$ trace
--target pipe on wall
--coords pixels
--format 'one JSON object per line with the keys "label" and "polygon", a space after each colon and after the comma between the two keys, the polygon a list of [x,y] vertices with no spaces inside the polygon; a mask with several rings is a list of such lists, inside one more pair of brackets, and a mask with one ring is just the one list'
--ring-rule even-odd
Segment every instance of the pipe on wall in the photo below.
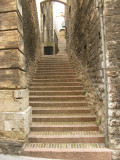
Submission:
{"label": "pipe on wall", "polygon": [[109,147],[109,143],[108,130],[108,91],[107,82],[106,65],[107,67],[106,62],[106,56],[105,45],[104,30],[104,26],[103,11],[103,0],[100,0],[100,16],[101,30],[102,44],[103,59],[103,66],[104,80],[104,84],[105,98],[105,141],[106,147]]}

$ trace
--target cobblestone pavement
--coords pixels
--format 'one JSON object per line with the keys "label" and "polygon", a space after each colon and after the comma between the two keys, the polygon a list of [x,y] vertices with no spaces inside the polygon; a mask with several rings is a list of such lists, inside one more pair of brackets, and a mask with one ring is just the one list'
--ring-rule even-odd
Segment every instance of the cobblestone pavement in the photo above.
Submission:
{"label": "cobblestone pavement", "polygon": [[52,160],[54,159],[50,159],[38,158],[27,157],[17,156],[13,156],[0,154],[0,160]]}

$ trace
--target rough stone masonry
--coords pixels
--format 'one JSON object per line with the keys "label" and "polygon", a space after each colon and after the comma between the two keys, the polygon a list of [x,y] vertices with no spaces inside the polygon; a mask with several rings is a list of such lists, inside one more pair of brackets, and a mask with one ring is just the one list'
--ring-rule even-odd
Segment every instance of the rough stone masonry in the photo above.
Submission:
{"label": "rough stone masonry", "polygon": [[[68,52],[70,56],[71,61],[79,78],[83,83],[86,89],[89,103],[90,107],[92,107],[98,118],[97,123],[100,126],[101,132],[105,133],[105,97],[103,69],[103,62],[102,41],[102,37],[100,19],[100,13],[102,7],[103,13],[104,34],[105,42],[106,63],[107,81],[108,103],[108,124],[109,148],[113,150],[112,155],[112,160],[119,160],[120,158],[120,98],[120,0],[103,0],[105,1],[97,0],[77,0],[71,1],[73,0],[68,0],[66,24],[67,24],[67,40]],[[85,74],[83,68],[88,73],[88,75],[98,92],[104,101],[100,101],[96,93],[91,86],[91,84]],[[84,67],[81,69],[81,65]]]}

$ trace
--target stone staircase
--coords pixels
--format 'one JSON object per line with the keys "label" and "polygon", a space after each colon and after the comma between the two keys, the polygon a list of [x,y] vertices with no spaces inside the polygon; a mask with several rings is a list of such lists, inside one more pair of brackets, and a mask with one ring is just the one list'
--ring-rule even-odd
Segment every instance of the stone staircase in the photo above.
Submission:
{"label": "stone staircase", "polygon": [[99,127],[95,123],[96,117],[88,106],[88,102],[87,102],[84,89],[81,83],[77,79],[76,75],[68,59],[67,55],[63,55],[61,56],[51,56],[42,57],[38,65],[37,71],[31,84],[30,91],[30,105],[33,108],[32,113],[32,120],[31,131],[28,137],[28,142],[24,150],[24,154],[27,156],[37,157],[44,158],[63,159],[80,160],[111,160],[111,152],[107,149],[105,149],[104,144],[105,136],[99,133]]}

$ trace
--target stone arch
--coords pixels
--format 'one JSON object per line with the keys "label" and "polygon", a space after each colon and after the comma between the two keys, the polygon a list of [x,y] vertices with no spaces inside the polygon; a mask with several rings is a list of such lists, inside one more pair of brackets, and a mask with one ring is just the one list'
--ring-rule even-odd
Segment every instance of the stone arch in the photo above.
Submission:
{"label": "stone arch", "polygon": [[53,1],[59,2],[65,4],[66,6],[67,0],[40,0],[40,3],[48,2]]}
{"label": "stone arch", "polygon": [[[54,21],[54,3],[56,2],[60,3],[58,4],[64,6],[64,10],[66,8],[66,4],[67,0],[40,0],[36,2],[40,5],[39,11],[40,15],[39,18],[40,30],[42,43],[41,47],[42,45],[42,50],[41,54],[44,55],[44,47],[48,45],[51,45],[54,49],[53,48],[54,52],[53,54],[57,53],[58,49],[56,48],[58,48],[58,44],[56,43],[54,43],[58,40],[55,41],[56,37],[58,38],[56,33]],[[46,19],[46,20],[44,24],[44,19]]]}

